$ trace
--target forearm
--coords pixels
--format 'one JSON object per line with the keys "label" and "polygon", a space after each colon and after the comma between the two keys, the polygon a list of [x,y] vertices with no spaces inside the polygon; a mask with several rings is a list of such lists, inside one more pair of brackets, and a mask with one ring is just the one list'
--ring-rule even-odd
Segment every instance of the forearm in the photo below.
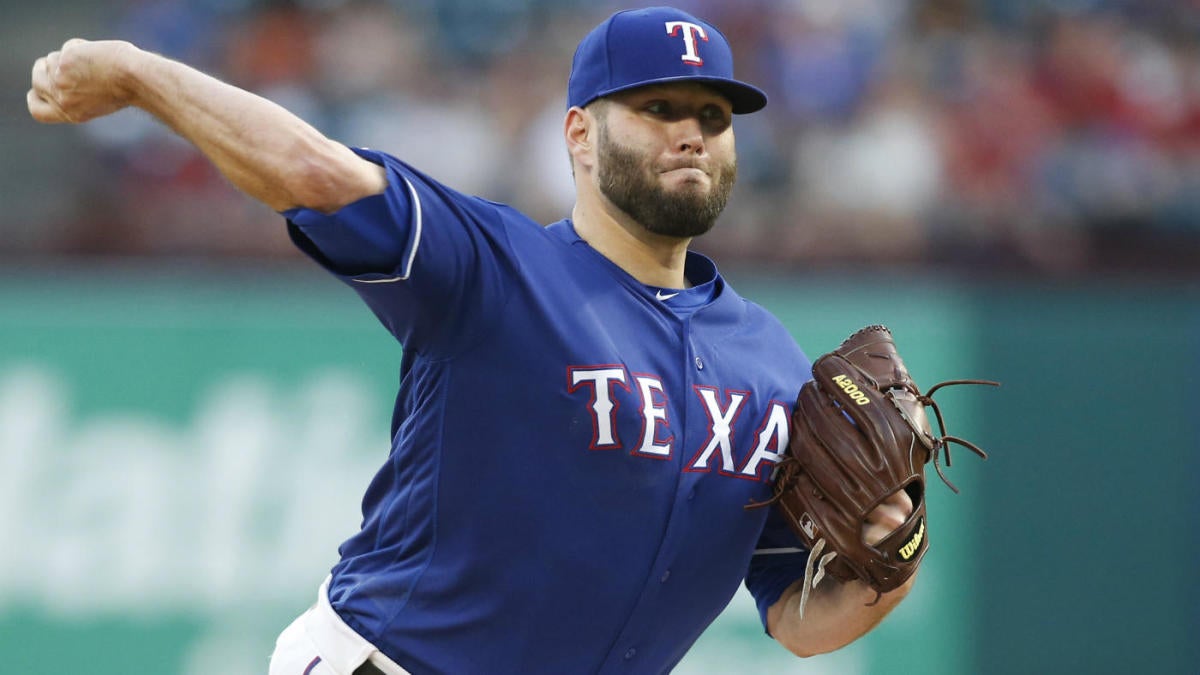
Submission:
{"label": "forearm", "polygon": [[915,574],[903,586],[881,596],[877,604],[868,605],[875,600],[876,593],[860,581],[841,583],[828,577],[814,589],[810,596],[802,619],[799,610],[802,580],[792,585],[768,611],[768,626],[772,636],[790,651],[804,657],[830,652],[849,644],[875,627],[893,610],[908,593],[916,578]]}
{"label": "forearm", "polygon": [[238,189],[278,211],[300,206],[330,212],[359,198],[382,191],[386,185],[383,169],[358,157],[348,148],[329,139],[303,120],[267,99],[218,80],[188,66],[119,41],[90,42],[73,39],[35,65],[28,105],[35,118],[45,122],[83,122],[128,106],[141,107],[198,148]]}
{"label": "forearm", "polygon": [[333,142],[304,121],[278,105],[262,97],[230,85],[184,65],[141,50],[130,53],[128,67],[132,104],[147,111],[192,143],[239,189],[276,210],[304,206],[327,212],[384,188],[380,171],[377,182],[368,180],[373,166],[339,143]]}

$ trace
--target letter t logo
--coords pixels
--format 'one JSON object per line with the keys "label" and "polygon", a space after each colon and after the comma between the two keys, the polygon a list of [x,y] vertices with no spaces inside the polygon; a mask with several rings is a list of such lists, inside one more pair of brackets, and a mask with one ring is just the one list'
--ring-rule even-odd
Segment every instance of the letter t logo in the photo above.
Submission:
{"label": "letter t logo", "polygon": [[678,36],[682,30],[686,51],[681,57],[682,61],[691,65],[703,66],[703,59],[699,56],[697,48],[697,37],[702,40],[709,41],[703,26],[694,23],[682,21],[670,21],[665,23],[667,34],[673,37]]}

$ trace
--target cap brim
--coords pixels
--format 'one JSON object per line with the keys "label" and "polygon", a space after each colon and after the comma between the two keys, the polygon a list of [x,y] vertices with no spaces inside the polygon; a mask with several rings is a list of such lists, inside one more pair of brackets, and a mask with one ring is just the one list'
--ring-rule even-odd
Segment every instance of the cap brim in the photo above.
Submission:
{"label": "cap brim", "polygon": [[658,78],[642,81],[606,90],[599,93],[592,100],[620,92],[658,84],[682,82],[694,82],[710,86],[731,101],[733,114],[746,114],[755,112],[764,108],[768,101],[765,92],[749,84],[734,79],[686,76]]}
{"label": "cap brim", "polygon": [[768,99],[765,92],[751,85],[735,80],[708,80],[707,83],[716,88],[733,103],[732,113],[737,114],[744,114],[756,112],[762,109],[767,105]]}

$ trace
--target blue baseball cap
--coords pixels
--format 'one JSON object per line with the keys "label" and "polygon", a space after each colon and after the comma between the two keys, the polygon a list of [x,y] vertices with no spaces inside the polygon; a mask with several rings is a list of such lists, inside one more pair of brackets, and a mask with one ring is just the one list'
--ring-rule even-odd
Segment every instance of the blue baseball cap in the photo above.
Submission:
{"label": "blue baseball cap", "polygon": [[765,93],[758,88],[733,78],[733,53],[725,36],[712,25],[678,9],[665,6],[616,12],[584,37],[575,53],[568,85],[568,107],[584,106],[598,98],[622,91],[652,84],[693,81],[711,86],[729,99],[735,114],[751,113],[761,109],[768,103]]}

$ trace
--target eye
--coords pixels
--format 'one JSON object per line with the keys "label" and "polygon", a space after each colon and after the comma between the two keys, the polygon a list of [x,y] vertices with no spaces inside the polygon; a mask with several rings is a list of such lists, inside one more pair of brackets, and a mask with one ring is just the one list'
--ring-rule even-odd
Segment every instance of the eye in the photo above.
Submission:
{"label": "eye", "polygon": [[701,115],[704,120],[712,122],[723,122],[727,121],[728,117],[724,109],[716,105],[706,105],[701,111]]}
{"label": "eye", "polygon": [[713,133],[721,133],[731,125],[730,113],[724,108],[718,105],[705,105],[700,111],[700,121]]}
{"label": "eye", "polygon": [[648,102],[644,109],[651,114],[662,116],[669,115],[671,112],[671,107],[667,102],[659,100]]}

